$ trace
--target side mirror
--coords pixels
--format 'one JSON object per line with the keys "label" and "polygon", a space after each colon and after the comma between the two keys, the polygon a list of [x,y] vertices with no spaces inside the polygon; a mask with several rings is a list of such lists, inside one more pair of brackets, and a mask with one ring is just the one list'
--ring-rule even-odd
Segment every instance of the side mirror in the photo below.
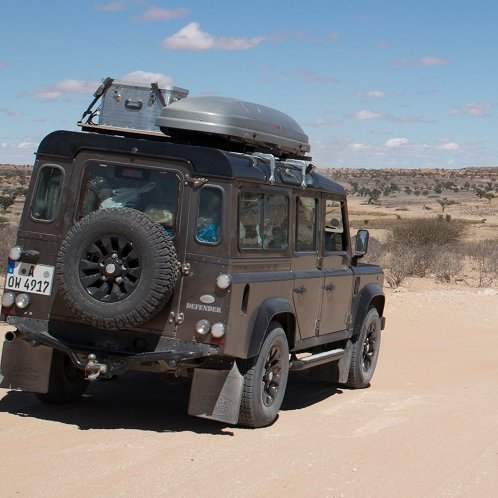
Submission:
{"label": "side mirror", "polygon": [[355,258],[359,258],[363,257],[366,253],[368,248],[369,234],[368,230],[362,229],[357,232],[355,244],[355,248],[354,255]]}

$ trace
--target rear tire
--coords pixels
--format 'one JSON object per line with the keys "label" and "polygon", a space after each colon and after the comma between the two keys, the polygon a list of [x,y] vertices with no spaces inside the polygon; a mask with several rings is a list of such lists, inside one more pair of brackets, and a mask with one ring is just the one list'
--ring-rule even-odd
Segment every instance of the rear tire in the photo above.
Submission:
{"label": "rear tire", "polygon": [[85,378],[84,371],[76,367],[66,353],[53,349],[50,373],[48,393],[36,393],[36,396],[43,402],[54,404],[63,404],[75,401],[83,395],[87,388],[89,383]]}
{"label": "rear tire", "polygon": [[242,361],[239,366],[244,378],[242,397],[239,415],[239,424],[251,428],[265,427],[275,421],[284,398],[289,369],[289,349],[286,335],[278,322],[271,322],[269,331],[262,345],[259,355],[254,358]]}
{"label": "rear tire", "polygon": [[353,345],[352,358],[348,378],[345,386],[351,388],[356,389],[368,387],[373,376],[375,369],[380,349],[381,329],[379,314],[376,308],[371,308],[365,317],[360,332]]}

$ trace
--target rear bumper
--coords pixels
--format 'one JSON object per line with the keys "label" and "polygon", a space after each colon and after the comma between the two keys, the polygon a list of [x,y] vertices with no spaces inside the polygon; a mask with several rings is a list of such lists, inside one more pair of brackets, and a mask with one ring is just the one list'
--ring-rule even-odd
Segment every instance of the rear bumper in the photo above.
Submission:
{"label": "rear bumper", "polygon": [[213,345],[200,343],[193,341],[187,341],[169,337],[159,336],[153,350],[135,353],[120,350],[119,346],[110,341],[108,348],[103,347],[99,348],[88,345],[83,346],[71,343],[67,340],[62,340],[50,333],[48,320],[39,320],[22,317],[13,317],[9,316],[6,321],[17,328],[19,338],[28,342],[33,346],[45,345],[66,352],[71,358],[74,364],[84,370],[87,364],[86,360],[89,354],[95,355],[100,362],[105,363],[108,367],[108,373],[116,375],[146,362],[162,361],[167,363],[168,368],[175,369],[183,362],[197,358],[214,356],[219,354],[219,348]]}

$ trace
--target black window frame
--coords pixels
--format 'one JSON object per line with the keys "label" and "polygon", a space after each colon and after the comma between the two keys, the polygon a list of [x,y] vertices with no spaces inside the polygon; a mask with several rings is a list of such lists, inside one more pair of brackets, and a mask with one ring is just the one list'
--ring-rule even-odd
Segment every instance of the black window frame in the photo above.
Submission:
{"label": "black window frame", "polygon": [[[225,196],[225,190],[221,186],[214,184],[204,184],[199,190],[197,200],[197,206],[195,219],[195,223],[194,238],[197,243],[202,245],[211,246],[218,246],[223,243],[225,229],[224,231],[225,220],[224,216]],[[220,219],[219,224],[219,240],[215,242],[202,241],[198,237],[198,224],[199,214],[201,202],[201,192],[208,189],[221,191]]]}
{"label": "black window frame", "polygon": [[[322,242],[324,254],[347,253],[349,249],[349,244],[348,227],[347,218],[346,203],[344,199],[340,199],[329,197],[323,197],[323,217],[320,229],[322,232]],[[342,232],[338,232],[341,236],[342,249],[326,249],[326,233],[327,201],[337,202],[340,206],[341,217],[342,227],[343,228]]]}
{"label": "black window frame", "polygon": [[[84,197],[83,192],[88,182],[88,172],[91,167],[97,167],[102,166],[115,168],[115,178],[127,178],[122,172],[127,169],[136,169],[144,172],[144,181],[150,181],[151,174],[173,174],[176,179],[175,208],[173,214],[172,225],[167,225],[163,222],[154,220],[166,229],[171,229],[171,233],[167,232],[170,238],[175,239],[178,229],[181,204],[178,200],[182,198],[182,188],[183,182],[182,177],[179,171],[173,168],[169,169],[151,167],[144,164],[128,164],[113,160],[107,161],[90,158],[84,162],[82,168],[83,172],[79,184],[77,203],[75,214],[75,221],[90,213],[84,213],[83,207]],[[145,214],[147,214],[144,210],[137,209]],[[130,175],[129,179],[134,179]]]}
{"label": "black window frame", "polygon": [[[302,254],[317,254],[319,250],[319,240],[320,236],[319,231],[320,198],[315,195],[296,195],[295,200],[295,212],[294,210],[295,218],[294,245],[294,252]],[[313,246],[313,249],[304,249],[298,248],[298,244],[299,240],[298,233],[300,225],[299,208],[299,203],[300,199],[311,199],[315,201],[314,214]]]}
{"label": "black window frame", "polygon": [[[41,166],[38,172],[36,183],[33,193],[29,211],[30,217],[34,221],[42,223],[53,223],[57,218],[59,213],[62,195],[62,192],[66,175],[63,167],[54,163],[46,163]],[[61,180],[59,184],[59,190],[57,199],[53,209],[53,216],[50,218],[40,218],[35,216],[33,212],[36,203],[44,173],[44,172],[49,169],[58,170],[61,174]]]}
{"label": "black window frame", "polygon": [[[273,190],[259,190],[247,188],[240,188],[238,195],[237,218],[237,244],[240,252],[244,252],[273,253],[277,252],[279,253],[288,251],[290,240],[290,197],[287,191],[285,192]],[[264,227],[265,215],[264,211],[265,197],[271,195],[279,195],[285,202],[285,216],[284,216],[286,227],[285,247],[264,247],[264,238],[261,236],[261,245],[257,247],[243,247],[241,244],[241,237],[240,228],[242,223],[241,218],[241,209],[242,195],[245,194],[252,194],[262,197],[262,204],[263,208],[261,211],[259,225]]]}

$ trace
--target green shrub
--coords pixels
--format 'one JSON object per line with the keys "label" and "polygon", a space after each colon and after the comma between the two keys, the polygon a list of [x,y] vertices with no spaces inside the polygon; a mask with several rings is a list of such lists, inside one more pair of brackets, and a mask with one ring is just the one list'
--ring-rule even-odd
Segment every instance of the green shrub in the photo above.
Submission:
{"label": "green shrub", "polygon": [[464,237],[466,228],[465,225],[457,220],[453,220],[450,217],[446,218],[430,218],[410,219],[393,227],[392,232],[389,238],[390,242],[401,245],[419,247],[435,246],[440,247],[453,244],[459,241]]}

